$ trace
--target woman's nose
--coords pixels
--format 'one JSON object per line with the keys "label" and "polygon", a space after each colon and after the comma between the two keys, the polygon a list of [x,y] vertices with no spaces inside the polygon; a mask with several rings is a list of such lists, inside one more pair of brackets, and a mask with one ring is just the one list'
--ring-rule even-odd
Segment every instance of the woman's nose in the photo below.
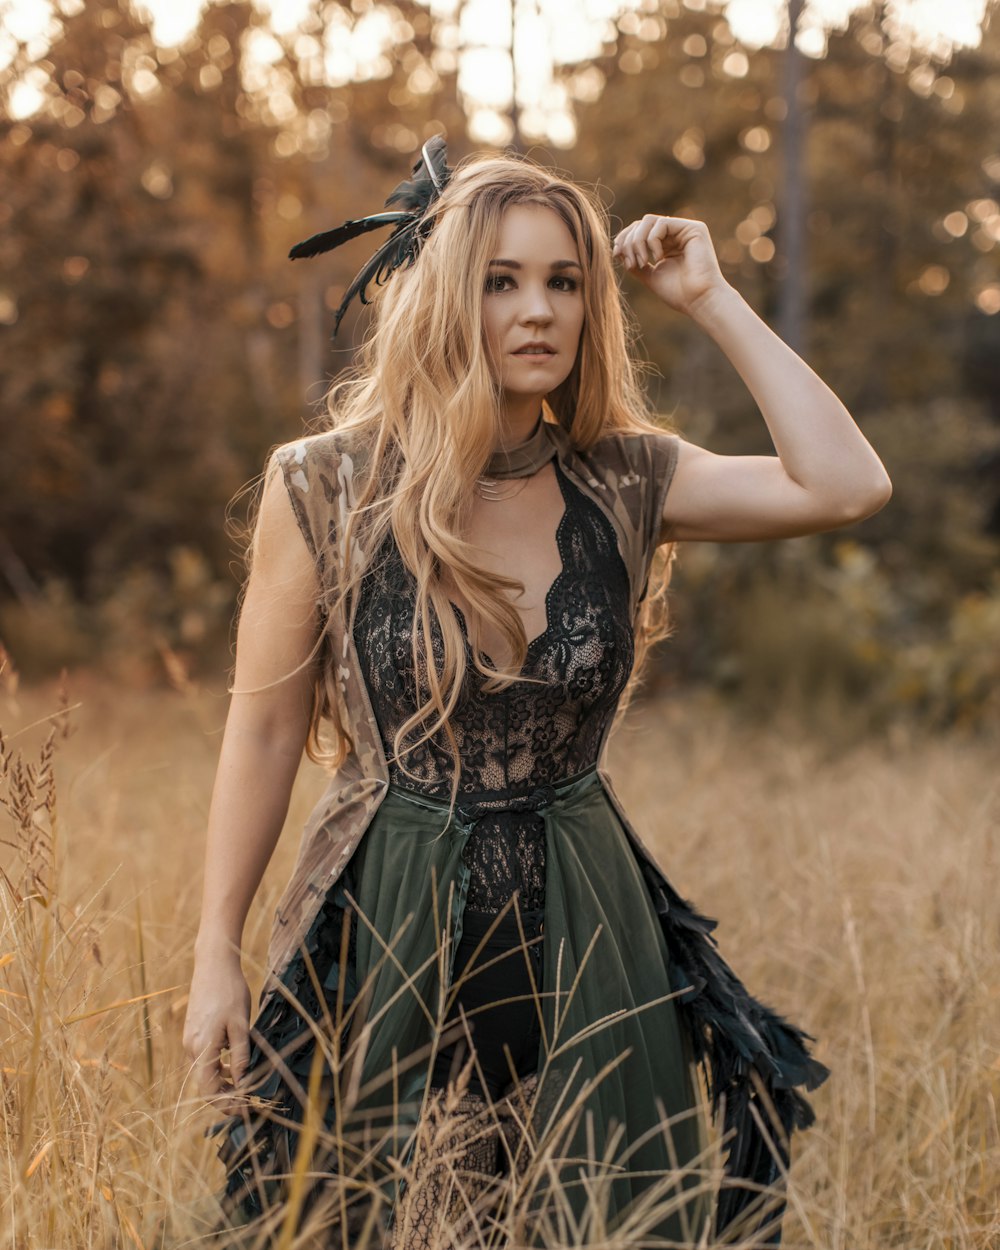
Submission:
{"label": "woman's nose", "polygon": [[528,321],[551,320],[553,313],[553,305],[549,293],[543,288],[536,290],[526,289],[522,311],[522,320]]}

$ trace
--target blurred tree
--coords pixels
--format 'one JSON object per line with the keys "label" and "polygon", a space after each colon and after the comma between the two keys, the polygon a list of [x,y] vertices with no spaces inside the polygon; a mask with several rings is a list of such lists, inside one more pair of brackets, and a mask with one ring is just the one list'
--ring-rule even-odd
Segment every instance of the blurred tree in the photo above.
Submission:
{"label": "blurred tree", "polygon": [[[335,91],[313,82],[290,50],[270,65],[271,80],[255,95],[246,89],[261,69],[248,61],[249,40],[260,31],[261,15],[245,0],[206,7],[196,34],[180,49],[156,49],[148,26],[125,5],[86,6],[65,18],[41,68],[48,76],[48,105],[28,121],[0,120],[0,210],[9,227],[0,243],[5,264],[3,338],[7,362],[0,386],[5,454],[0,461],[0,585],[23,599],[52,576],[66,580],[73,594],[95,603],[112,594],[123,569],[143,566],[169,578],[172,551],[188,543],[203,547],[218,571],[229,559],[222,510],[239,486],[259,471],[263,448],[301,429],[300,396],[322,379],[326,343],[320,331],[353,271],[350,255],[292,272],[286,253],[294,240],[356,212],[359,201],[376,208],[385,196],[386,170],[398,179],[400,153],[457,119],[453,85],[428,66],[430,17],[415,11],[411,45],[390,66],[389,79],[346,84]],[[302,316],[300,389],[296,387],[293,329]],[[290,111],[274,88],[276,76],[294,99]],[[2,85],[7,89],[24,66],[12,63]]]}
{"label": "blurred tree", "polygon": [[[890,508],[851,532],[853,540],[872,545],[891,580],[891,599],[880,619],[884,640],[942,626],[965,592],[985,590],[998,560],[1000,434],[994,390],[984,404],[998,360],[999,263],[998,25],[988,22],[980,48],[961,50],[946,64],[889,43],[874,9],[831,37],[825,58],[805,58],[797,96],[811,116],[805,162],[809,201],[805,312],[810,328],[805,357],[846,401],[882,456],[895,484]],[[679,9],[655,44],[630,35],[600,62],[600,100],[579,103],[579,141],[570,161],[573,174],[601,185],[622,224],[649,211],[702,218],[710,227],[724,273],[764,318],[780,329],[780,199],[783,172],[779,128],[787,110],[781,91],[782,48],[742,54],[730,28],[717,14]],[[845,536],[837,531],[811,539],[731,549],[686,545],[679,562],[678,635],[662,656],[669,672],[736,682],[748,671],[738,652],[764,663],[753,634],[764,618],[745,611],[754,587],[765,581],[777,599],[774,620],[836,560]],[[653,398],[689,438],[723,452],[774,454],[770,436],[741,380],[704,332],[669,311],[623,273],[622,286],[638,319]],[[636,118],[657,118],[656,125],[635,126]]]}
{"label": "blurred tree", "polygon": [[[315,4],[294,31],[278,34],[251,0],[207,5],[196,33],[178,48],[159,48],[125,1],[104,1],[63,17],[53,47],[31,66],[26,48],[0,74],[0,100],[29,68],[47,99],[30,119],[0,119],[0,345],[6,365],[0,380],[0,627],[7,600],[42,601],[74,631],[81,620],[115,647],[150,623],[173,645],[199,639],[197,602],[225,621],[234,586],[223,511],[236,490],[259,473],[267,447],[301,432],[304,401],[319,400],[328,375],[349,362],[365,313],[354,308],[331,350],[332,313],[372,243],[364,239],[312,263],[289,264],[287,249],[300,238],[380,206],[430,133],[445,131],[453,163],[469,149],[457,83],[458,18],[419,1]],[[987,26],[982,45],[946,61],[902,47],[874,7],[831,36],[826,57],[803,56],[794,96],[810,127],[802,146],[808,263],[801,264],[809,359],[870,430],[896,484],[892,506],[851,537],[870,545],[891,578],[891,593],[872,578],[880,630],[940,629],[955,602],[984,588],[1000,535],[997,342],[1000,149],[996,22]],[[599,187],[622,222],[649,210],[705,218],[725,272],[765,318],[778,323],[785,255],[781,126],[789,114],[785,48],[743,49],[720,12],[654,0],[611,23],[600,58],[556,69],[578,115],[579,143],[558,162]],[[668,655],[684,674],[732,681],[748,615],[741,608],[763,576],[798,597],[828,565],[834,587],[849,583],[857,564],[832,535],[741,551],[692,546],[682,555],[689,628]],[[653,396],[691,438],[722,451],[773,451],[745,388],[708,338],[623,278],[655,370]],[[377,48],[363,64],[350,58],[361,44]],[[530,157],[556,163],[540,144]]]}
{"label": "blurred tree", "polygon": [[[441,23],[417,0],[402,0],[394,6],[393,46],[375,75],[331,89],[311,61],[315,42],[329,41],[331,27],[355,20],[348,9],[322,4],[305,16],[293,34],[278,40],[280,55],[273,61],[272,72],[281,76],[294,106],[281,133],[281,151],[293,154],[285,163],[286,182],[295,188],[292,200],[284,199],[288,245],[350,217],[377,210],[417,157],[420,144],[439,131],[449,137],[449,158],[453,164],[467,149],[464,133],[464,115],[456,94],[457,58],[441,55]],[[295,289],[300,350],[298,375],[301,396],[313,394],[330,368],[349,365],[361,324],[356,305],[345,319],[335,345],[329,345],[334,313],[356,269],[372,252],[372,236],[364,237],[320,259],[297,263],[293,274],[278,281]]]}
{"label": "blurred tree", "polygon": [[[890,59],[876,14],[856,15],[846,30],[832,36],[824,59],[806,58],[796,94],[812,116],[805,158],[809,190],[807,311],[811,325],[808,357],[848,403],[861,409],[963,391],[969,380],[963,343],[972,327],[1000,305],[1000,211],[995,200],[1000,167],[996,127],[1000,36],[996,22],[986,25],[981,48],[960,50],[946,67],[898,48]],[[726,21],[715,14],[680,10],[659,42],[617,47],[597,67],[604,83],[598,100],[579,103],[579,140],[569,163],[574,173],[614,188],[616,218],[627,220],[648,211],[703,217],[709,223],[723,269],[765,317],[779,324],[779,288],[787,260],[778,249],[783,155],[778,136],[787,108],[780,89],[783,49],[764,48],[748,56],[740,51]],[[679,403],[699,428],[745,426],[745,394],[700,335],[641,291],[628,287],[642,318],[652,362],[670,379],[657,393],[665,408]],[[989,350],[978,351],[977,378],[988,378]],[[656,126],[634,127],[635,116],[658,118]]]}
{"label": "blurred tree", "polygon": [[[123,569],[134,563],[165,569],[173,545],[206,540],[207,509],[242,481],[239,440],[252,434],[253,396],[238,361],[227,348],[226,311],[253,262],[256,246],[251,193],[257,141],[237,126],[238,57],[218,58],[221,40],[236,48],[251,6],[238,3],[206,12],[205,61],[166,56],[158,62],[150,31],[129,9],[88,5],[67,16],[47,58],[53,93],[52,108],[29,122],[5,123],[1,134],[3,199],[11,208],[11,286],[18,315],[2,330],[12,365],[0,381],[5,443],[15,452],[3,460],[2,523],[12,547],[39,578],[59,574],[77,593],[99,597],[111,592]],[[202,74],[209,55],[223,67],[207,92]],[[223,557],[222,534],[214,546]]]}
{"label": "blurred tree", "polygon": [[799,89],[803,81],[803,55],[796,42],[803,5],[802,0],[788,0],[787,17],[788,30],[781,68],[781,172],[777,194],[777,257],[782,265],[778,289],[777,328],[784,341],[798,353],[803,354],[806,346],[805,289],[808,260],[806,250],[806,178],[804,166],[804,153],[808,130],[808,106]]}

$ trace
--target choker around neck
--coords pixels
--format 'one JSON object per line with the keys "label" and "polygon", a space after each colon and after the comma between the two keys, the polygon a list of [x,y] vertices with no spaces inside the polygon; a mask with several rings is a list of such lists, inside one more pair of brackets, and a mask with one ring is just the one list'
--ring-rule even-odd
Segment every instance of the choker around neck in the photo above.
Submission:
{"label": "choker around neck", "polygon": [[482,476],[493,481],[532,476],[556,454],[556,448],[547,431],[545,419],[541,416],[533,433],[528,439],[512,448],[493,451]]}

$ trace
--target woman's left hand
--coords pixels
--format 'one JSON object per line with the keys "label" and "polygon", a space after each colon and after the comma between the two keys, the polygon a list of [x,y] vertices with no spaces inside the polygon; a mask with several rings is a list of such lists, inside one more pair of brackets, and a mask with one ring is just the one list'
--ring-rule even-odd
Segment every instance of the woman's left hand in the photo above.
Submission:
{"label": "woman's left hand", "polygon": [[706,223],[698,220],[647,214],[623,229],[614,239],[612,256],[620,258],[637,279],[672,308],[690,315],[711,292],[730,286],[722,275]]}

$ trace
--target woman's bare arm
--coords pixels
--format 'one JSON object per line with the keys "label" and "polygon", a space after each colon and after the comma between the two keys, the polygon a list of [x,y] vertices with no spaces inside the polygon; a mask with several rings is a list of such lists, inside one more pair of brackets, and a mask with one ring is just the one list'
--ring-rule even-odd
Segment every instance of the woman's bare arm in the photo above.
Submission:
{"label": "woman's bare arm", "polygon": [[308,731],[315,666],[312,656],[318,633],[316,566],[298,527],[279,467],[271,462],[257,523],[255,552],[240,619],[234,685],[212,797],[207,831],[201,920],[195,946],[195,964],[183,1043],[197,1066],[197,1084],[206,1098],[223,1090],[219,1053],[227,1043],[231,1049],[232,1079],[238,1082],[246,1066],[249,996],[240,963],[240,946],[248,911],[281,832]]}
{"label": "woman's bare arm", "polygon": [[770,431],[777,455],[722,455],[681,439],[675,475],[665,502],[661,540],[755,541],[796,536],[833,529],[861,520],[882,508],[891,496],[891,483],[882,463],[842,402],[805,362],[774,333],[732,287],[713,290],[689,311],[693,319],[717,341],[750,390]]}
{"label": "woman's bare arm", "polygon": [[884,466],[839,398],[790,347],[777,336],[723,277],[704,221],[647,214],[617,235],[612,255],[620,257],[635,277],[671,307],[693,318],[724,351],[759,405],[778,455],[719,455],[683,439],[664,507],[660,540],[749,541],[804,535],[853,523],[881,509],[891,496],[891,483]]}

